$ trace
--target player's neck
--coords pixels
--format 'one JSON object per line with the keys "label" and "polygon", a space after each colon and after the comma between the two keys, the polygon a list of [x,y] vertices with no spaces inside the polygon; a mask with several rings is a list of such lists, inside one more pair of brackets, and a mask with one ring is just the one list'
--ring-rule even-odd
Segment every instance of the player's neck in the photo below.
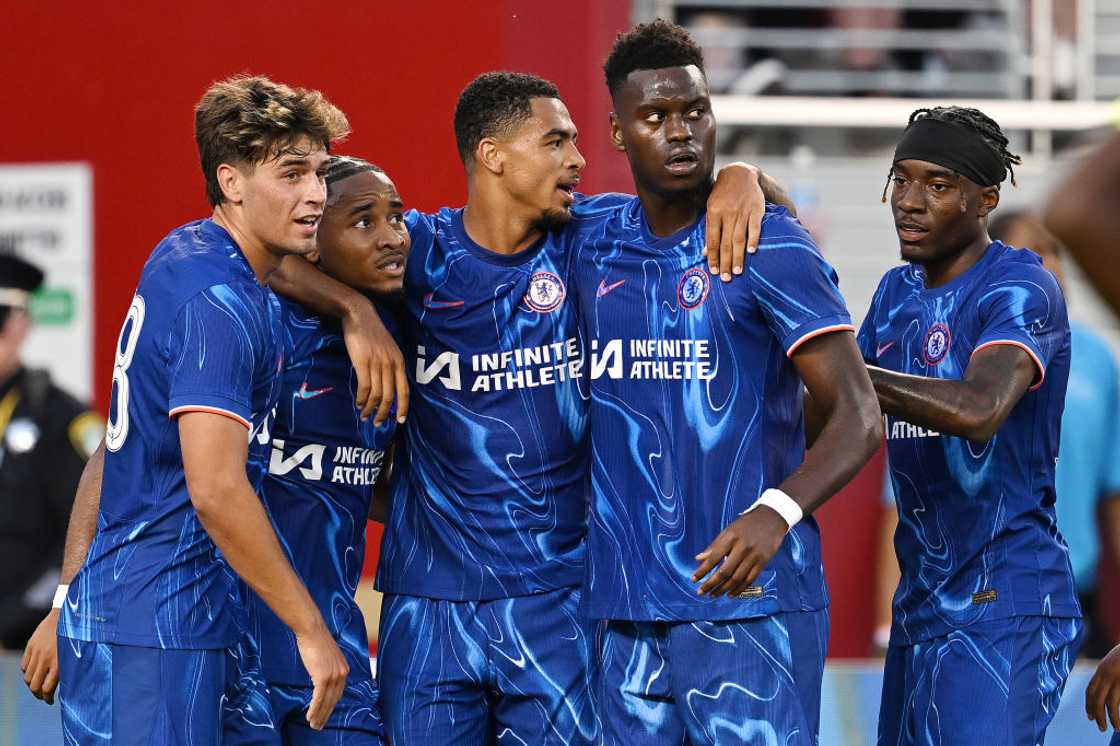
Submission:
{"label": "player's neck", "polygon": [[924,286],[928,289],[940,287],[952,281],[972,268],[983,256],[991,241],[986,232],[982,232],[978,237],[961,251],[950,256],[923,264],[923,278]]}
{"label": "player's neck", "polygon": [[648,189],[640,185],[635,186],[645,215],[649,230],[656,236],[666,238],[696,221],[704,210],[710,187],[687,193],[663,194]]}
{"label": "player's neck", "polygon": [[215,206],[212,217],[213,221],[229,233],[249,264],[259,284],[266,285],[273,272],[279,267],[281,257],[268,250],[263,243],[244,228],[236,207],[223,203]]}
{"label": "player's neck", "polygon": [[468,190],[468,200],[463,213],[463,228],[472,241],[486,249],[501,254],[513,254],[528,248],[541,237],[541,231],[531,215],[521,215],[515,210],[511,210],[508,197],[500,196],[485,188],[476,188],[472,185]]}

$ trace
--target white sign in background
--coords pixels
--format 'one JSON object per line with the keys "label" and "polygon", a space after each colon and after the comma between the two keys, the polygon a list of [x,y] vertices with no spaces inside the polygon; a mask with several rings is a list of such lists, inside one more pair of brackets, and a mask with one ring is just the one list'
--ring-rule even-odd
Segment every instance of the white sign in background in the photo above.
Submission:
{"label": "white sign in background", "polygon": [[44,286],[32,301],[32,314],[35,324],[24,351],[24,361],[28,366],[48,369],[57,384],[81,400],[92,402],[92,307],[93,273],[92,172],[87,163],[48,163],[24,165],[0,165],[0,253],[17,255],[39,266],[45,273]]}

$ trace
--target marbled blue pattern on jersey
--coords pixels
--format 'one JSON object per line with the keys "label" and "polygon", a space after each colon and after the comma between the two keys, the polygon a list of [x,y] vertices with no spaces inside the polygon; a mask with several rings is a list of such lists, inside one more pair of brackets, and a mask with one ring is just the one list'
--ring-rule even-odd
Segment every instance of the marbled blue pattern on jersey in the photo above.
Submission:
{"label": "marbled blue pattern on jersey", "polygon": [[703,219],[664,239],[650,234],[637,198],[582,216],[572,274],[589,359],[593,444],[593,501],[584,607],[594,617],[637,620],[726,620],[825,607],[828,603],[821,563],[818,526],[810,516],[797,525],[751,589],[742,598],[700,598],[691,579],[698,554],[767,488],[778,486],[803,460],[802,383],[788,355],[813,335],[853,328],[834,276],[804,229],[781,208],[767,206],[758,252],[748,258],[743,276],[730,283],[712,282],[703,257]]}
{"label": "marbled blue pattern on jersey", "polygon": [[[285,554],[310,593],[347,660],[352,682],[370,680],[369,645],[363,617],[354,597],[363,564],[367,518],[374,485],[385,463],[386,451],[394,435],[397,422],[392,418],[375,428],[372,418],[362,423],[355,401],[357,382],[338,325],[284,301],[287,362],[281,378],[280,401],[271,431],[268,470],[260,491]],[[309,685],[310,680],[301,661],[293,634],[256,594],[246,589],[248,604],[248,633],[259,641],[262,673],[269,683]],[[381,316],[391,328],[395,327],[390,310],[381,309]]]}
{"label": "marbled blue pattern on jersey", "polygon": [[903,574],[894,600],[891,645],[904,645],[937,637],[976,622],[1023,615],[1080,617],[1067,550],[1055,522],[1055,466],[1070,356],[1070,335],[1064,299],[1056,281],[1035,254],[993,242],[973,268],[939,288],[925,289],[920,266],[907,264],[890,270],[880,283],[858,338],[866,362],[906,374],[945,379],[962,379],[974,351],[992,344],[1012,344],[1026,351],[1039,367],[1035,384],[1022,397],[994,437],[984,443],[936,433],[889,416],[885,420],[891,476],[900,516],[894,543]]}
{"label": "marbled blue pattern on jersey", "polygon": [[582,577],[587,491],[587,407],[572,379],[581,375],[582,362],[565,272],[566,251],[560,238],[550,234],[517,255],[498,255],[475,244],[464,231],[461,210],[444,209],[435,215],[408,214],[412,246],[405,277],[406,311],[403,326],[403,347],[411,381],[411,405],[395,472],[395,487],[378,570],[377,587],[384,592],[460,600],[504,598],[577,585]]}
{"label": "marbled blue pattern on jersey", "polygon": [[144,268],[118,347],[97,530],[84,565],[72,583],[60,621],[60,634],[74,639],[166,648],[223,648],[236,638],[229,611],[230,577],[216,548],[198,520],[186,488],[177,422],[172,413],[194,410],[219,412],[251,427],[248,474],[255,487],[263,476],[266,452],[260,432],[275,407],[282,353],[278,343],[282,315],[277,297],[261,284],[228,233],[209,219],[175,229],[157,246]]}

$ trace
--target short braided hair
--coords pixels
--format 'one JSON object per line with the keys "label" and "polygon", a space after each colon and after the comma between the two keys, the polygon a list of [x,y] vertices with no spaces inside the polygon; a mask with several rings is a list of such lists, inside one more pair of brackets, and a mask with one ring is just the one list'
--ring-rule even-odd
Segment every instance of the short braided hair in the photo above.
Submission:
{"label": "short braided hair", "polygon": [[337,182],[359,173],[370,172],[384,173],[383,169],[372,163],[356,157],[343,155],[336,155],[329,158],[325,179],[329,198],[331,191],[331,186]]}

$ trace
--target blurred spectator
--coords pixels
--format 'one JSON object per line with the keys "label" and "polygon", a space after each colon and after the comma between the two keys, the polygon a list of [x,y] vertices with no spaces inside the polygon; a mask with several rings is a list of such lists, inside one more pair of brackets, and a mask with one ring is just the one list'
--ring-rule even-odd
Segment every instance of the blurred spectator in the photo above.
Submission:
{"label": "blurred spectator", "polygon": [[[1120,393],[1117,363],[1103,337],[1084,325],[1071,321],[1072,355],[1063,419],[1056,482],[1058,527],[1067,543],[1087,626],[1082,655],[1094,658],[1102,657],[1113,644],[1098,615],[1096,572],[1100,551],[1099,537],[1102,532],[1114,540],[1120,536]],[[1029,248],[1037,252],[1065,289],[1061,245],[1043,226],[1039,218],[1031,213],[1011,211],[1006,213],[997,212],[990,225],[991,236],[1014,246]]]}
{"label": "blurred spectator", "polygon": [[74,491],[86,460],[102,440],[105,426],[100,416],[52,384],[48,372],[24,368],[20,353],[30,328],[27,306],[31,293],[42,284],[43,274],[36,266],[13,256],[0,254],[0,569],[0,648],[22,649],[32,631],[51,607],[61,565],[62,552]]}
{"label": "blurred spectator", "polygon": [[[1071,320],[1072,356],[1062,426],[1056,481],[1056,510],[1058,527],[1066,542],[1086,624],[1080,655],[1092,658],[1102,657],[1114,643],[1098,614],[1097,591],[1097,569],[1101,549],[1100,532],[1110,537],[1115,548],[1120,537],[1120,395],[1117,364],[1106,342],[1096,332]],[[1017,247],[1030,248],[1040,256],[1064,287],[1060,244],[1043,226],[1039,218],[1027,211],[998,211],[988,227],[991,237]],[[898,519],[888,474],[883,490],[885,514],[877,584],[875,619],[875,648],[885,647],[890,625],[890,608],[899,573],[891,542]]]}

